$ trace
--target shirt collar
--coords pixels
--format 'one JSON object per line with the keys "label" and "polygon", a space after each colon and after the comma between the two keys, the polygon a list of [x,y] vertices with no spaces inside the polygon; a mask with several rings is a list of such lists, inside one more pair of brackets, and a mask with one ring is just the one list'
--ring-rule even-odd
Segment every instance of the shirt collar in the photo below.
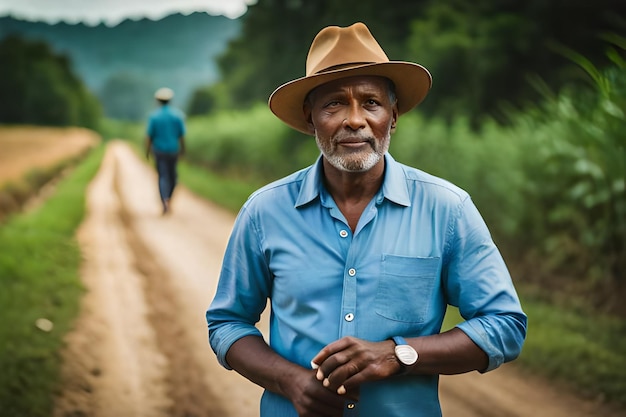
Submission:
{"label": "shirt collar", "polygon": [[[384,157],[385,159],[385,174],[381,191],[376,195],[377,203],[381,202],[385,198],[399,205],[406,206],[411,206],[409,192],[403,167],[387,152]],[[295,207],[299,207],[308,204],[320,195],[323,185],[322,176],[323,172],[322,161],[322,155],[320,155],[317,160],[309,169],[304,176]]]}

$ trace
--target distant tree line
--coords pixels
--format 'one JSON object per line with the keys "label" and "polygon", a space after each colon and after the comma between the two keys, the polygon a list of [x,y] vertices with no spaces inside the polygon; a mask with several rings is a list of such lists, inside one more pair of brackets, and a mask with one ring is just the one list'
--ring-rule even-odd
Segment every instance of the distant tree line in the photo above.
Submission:
{"label": "distant tree line", "polygon": [[193,115],[212,107],[244,108],[258,101],[265,101],[274,88],[287,81],[303,76],[306,55],[312,39],[321,28],[328,25],[346,26],[358,21],[365,22],[392,60],[409,60],[423,64],[433,72],[433,90],[418,110],[427,115],[436,115],[451,119],[461,114],[469,117],[476,125],[485,114],[505,121],[504,108],[520,108],[539,99],[542,95],[533,88],[530,79],[536,77],[555,90],[574,82],[588,82],[587,76],[556,51],[561,45],[575,50],[602,66],[609,63],[605,51],[606,44],[598,37],[605,32],[623,34],[626,30],[626,3],[622,0],[524,0],[476,0],[469,2],[465,0],[400,0],[382,3],[376,0],[316,0],[259,0],[242,18],[242,31],[217,62],[222,76],[220,83],[198,94],[188,111]]}
{"label": "distant tree line", "polygon": [[35,41],[28,41],[11,35],[0,42],[0,123],[15,124],[33,124],[58,126],[71,125],[95,128],[101,115],[100,103],[86,88],[84,84],[73,72],[68,58],[54,53],[46,43]]}

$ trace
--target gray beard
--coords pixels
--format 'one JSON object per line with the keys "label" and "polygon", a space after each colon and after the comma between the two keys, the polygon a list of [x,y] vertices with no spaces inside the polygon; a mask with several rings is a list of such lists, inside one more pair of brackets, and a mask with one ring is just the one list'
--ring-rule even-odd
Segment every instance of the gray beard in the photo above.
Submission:
{"label": "gray beard", "polygon": [[388,150],[390,142],[390,135],[384,140],[378,149],[373,149],[364,156],[360,156],[355,159],[351,154],[343,155],[336,153],[332,148],[332,146],[324,147],[319,139],[317,135],[315,137],[318,148],[329,163],[334,167],[339,170],[347,172],[365,172],[373,168],[381,159]]}

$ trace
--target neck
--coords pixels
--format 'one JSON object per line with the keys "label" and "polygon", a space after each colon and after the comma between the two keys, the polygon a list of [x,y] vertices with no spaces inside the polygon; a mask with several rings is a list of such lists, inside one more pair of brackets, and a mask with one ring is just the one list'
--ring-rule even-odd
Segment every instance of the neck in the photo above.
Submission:
{"label": "neck", "polygon": [[344,214],[353,232],[364,209],[378,191],[383,181],[384,167],[384,157],[378,164],[366,172],[348,172],[340,170],[329,164],[325,158],[323,161],[325,185],[340,210]]}

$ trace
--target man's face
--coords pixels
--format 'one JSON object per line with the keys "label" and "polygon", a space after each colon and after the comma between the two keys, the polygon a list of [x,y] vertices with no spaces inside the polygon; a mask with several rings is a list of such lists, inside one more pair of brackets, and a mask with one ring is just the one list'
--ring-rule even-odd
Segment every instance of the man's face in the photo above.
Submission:
{"label": "man's face", "polygon": [[382,77],[370,76],[356,76],[328,82],[312,91],[305,105],[305,113],[314,130],[317,144],[326,159],[337,169],[350,172],[361,172],[368,171],[378,163],[389,148],[391,133],[395,126],[397,118],[397,105],[391,94],[389,81]]}

